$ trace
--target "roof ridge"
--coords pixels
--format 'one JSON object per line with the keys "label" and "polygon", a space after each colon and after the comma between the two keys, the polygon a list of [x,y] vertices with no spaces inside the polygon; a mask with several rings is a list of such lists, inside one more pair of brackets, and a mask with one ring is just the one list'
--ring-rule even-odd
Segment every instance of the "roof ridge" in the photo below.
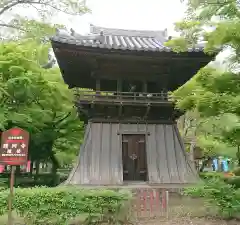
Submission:
{"label": "roof ridge", "polygon": [[163,39],[167,38],[167,29],[163,30],[154,31],[148,30],[134,30],[124,29],[108,28],[97,26],[90,24],[90,32],[93,34],[100,34],[101,32],[105,35],[123,36],[140,37],[148,37],[159,38],[163,38]]}

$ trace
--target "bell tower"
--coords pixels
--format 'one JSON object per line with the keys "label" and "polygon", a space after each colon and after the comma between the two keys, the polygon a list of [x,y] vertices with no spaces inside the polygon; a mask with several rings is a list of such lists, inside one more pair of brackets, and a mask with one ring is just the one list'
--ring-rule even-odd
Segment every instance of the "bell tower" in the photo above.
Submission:
{"label": "bell tower", "polygon": [[177,89],[193,76],[200,68],[208,64],[212,58],[204,54],[202,47],[197,47],[184,53],[175,53],[169,48],[164,46],[164,42],[168,40],[165,31],[143,31],[114,29],[91,26],[91,35],[82,36],[74,32],[70,34],[62,31],[51,39],[53,48],[64,80],[75,92],[75,103],[78,109],[80,119],[84,121],[86,125],[84,141],[80,149],[79,159],[65,184],[94,185],[121,185],[131,182],[145,182],[150,185],[175,184],[188,184],[196,181],[197,177],[195,169],[186,154],[183,143],[175,122],[182,113],[174,108],[174,103],[167,92]]}

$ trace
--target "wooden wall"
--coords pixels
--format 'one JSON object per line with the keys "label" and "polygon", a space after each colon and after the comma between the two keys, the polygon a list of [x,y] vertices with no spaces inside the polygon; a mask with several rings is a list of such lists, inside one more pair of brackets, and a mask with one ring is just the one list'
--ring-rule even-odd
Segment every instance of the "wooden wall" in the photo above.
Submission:
{"label": "wooden wall", "polygon": [[197,173],[194,166],[190,162],[184,149],[183,143],[176,125],[154,124],[141,124],[93,123],[89,122],[86,128],[84,141],[81,147],[78,160],[67,181],[66,184],[93,185],[123,185],[122,154],[122,142],[121,140],[122,134],[146,134],[146,148],[147,154],[148,176],[148,184],[187,184],[197,182]]}

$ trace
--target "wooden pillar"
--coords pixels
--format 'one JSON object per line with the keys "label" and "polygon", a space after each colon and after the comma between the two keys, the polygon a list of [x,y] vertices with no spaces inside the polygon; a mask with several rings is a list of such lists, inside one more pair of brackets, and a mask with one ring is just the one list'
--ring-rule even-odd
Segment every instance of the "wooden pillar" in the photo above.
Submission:
{"label": "wooden pillar", "polygon": [[121,98],[122,86],[122,81],[123,80],[119,79],[117,81],[117,98]]}
{"label": "wooden pillar", "polygon": [[100,91],[100,79],[96,79],[96,91]]}
{"label": "wooden pillar", "polygon": [[122,81],[123,80],[119,79],[117,81],[117,92],[122,92]]}
{"label": "wooden pillar", "polygon": [[100,95],[100,88],[101,90],[100,83],[100,79],[96,79],[96,95]]}
{"label": "wooden pillar", "polygon": [[143,92],[146,93],[147,93],[148,89],[147,91],[147,83],[148,82],[144,81],[143,86]]}

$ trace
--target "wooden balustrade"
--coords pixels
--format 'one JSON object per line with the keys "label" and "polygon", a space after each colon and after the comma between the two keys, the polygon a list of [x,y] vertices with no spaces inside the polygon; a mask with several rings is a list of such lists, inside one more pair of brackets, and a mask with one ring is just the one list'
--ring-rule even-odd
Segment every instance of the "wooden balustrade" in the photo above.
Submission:
{"label": "wooden balustrade", "polygon": [[83,90],[76,90],[75,94],[76,98],[76,100],[81,102],[82,101],[87,102],[85,101],[96,102],[117,102],[115,103],[122,102],[143,103],[163,103],[170,102],[170,98],[168,94],[169,93],[164,92],[158,93],[153,93],[133,92],[112,92],[108,91],[100,92],[88,90],[87,91]]}

